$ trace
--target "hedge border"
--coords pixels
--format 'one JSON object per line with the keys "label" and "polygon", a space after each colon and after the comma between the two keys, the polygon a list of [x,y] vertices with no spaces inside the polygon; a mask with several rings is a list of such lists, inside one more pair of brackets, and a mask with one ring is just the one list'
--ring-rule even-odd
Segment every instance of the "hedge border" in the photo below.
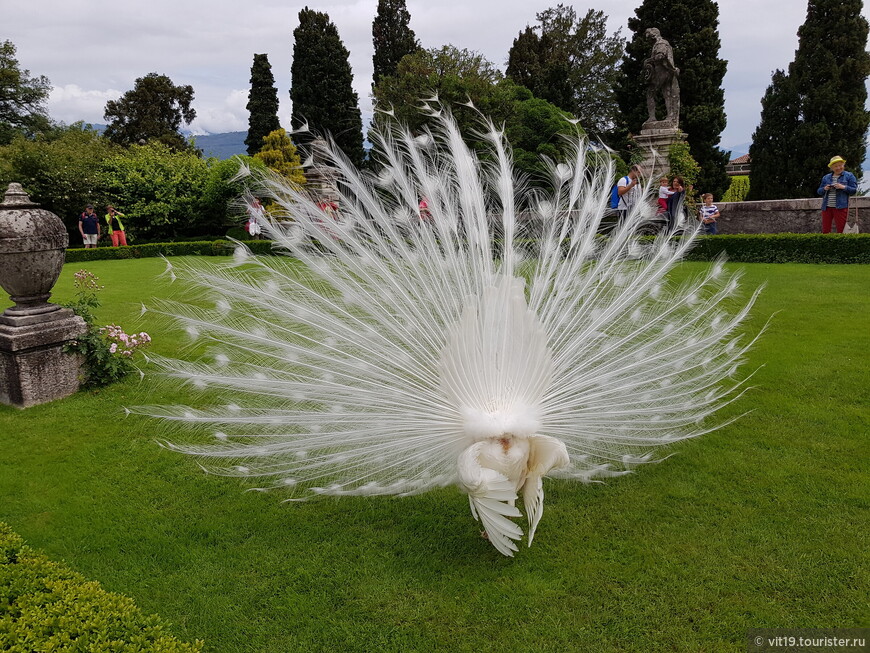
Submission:
{"label": "hedge border", "polygon": [[[712,261],[724,253],[731,262],[769,263],[854,264],[870,264],[870,234],[749,234],[698,236],[694,248],[685,256],[688,261]],[[171,243],[156,243],[115,248],[67,249],[66,254],[66,263],[166,256],[202,255],[217,256],[230,254],[235,246],[230,240],[217,240]],[[272,241],[252,240],[243,244],[256,254],[275,254]]]}
{"label": "hedge border", "polygon": [[21,653],[36,651],[88,651],[92,653],[200,653],[205,645],[201,640],[190,643],[182,642],[168,632],[169,624],[156,615],[145,615],[129,597],[104,590],[96,581],[89,581],[82,575],[30,548],[7,524],[0,522],[0,650]]}

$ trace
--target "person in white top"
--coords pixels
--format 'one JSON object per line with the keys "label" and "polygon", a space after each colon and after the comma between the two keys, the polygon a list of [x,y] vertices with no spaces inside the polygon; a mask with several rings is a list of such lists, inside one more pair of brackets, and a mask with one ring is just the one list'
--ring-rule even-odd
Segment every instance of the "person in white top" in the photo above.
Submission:
{"label": "person in white top", "polygon": [[639,179],[642,173],[642,168],[638,165],[632,165],[627,176],[620,179],[617,184],[617,193],[619,197],[618,209],[620,213],[620,219],[624,219],[629,211],[638,203],[641,197],[641,191],[639,187]]}

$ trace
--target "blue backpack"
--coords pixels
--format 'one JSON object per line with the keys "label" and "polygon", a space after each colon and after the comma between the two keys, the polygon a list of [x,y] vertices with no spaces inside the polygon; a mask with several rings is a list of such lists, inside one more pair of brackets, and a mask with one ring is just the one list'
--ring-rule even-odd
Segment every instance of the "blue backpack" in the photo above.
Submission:
{"label": "blue backpack", "polygon": [[[611,193],[610,206],[611,209],[617,209],[619,204],[620,197],[618,193],[618,184],[613,186]],[[629,177],[627,176],[623,178],[628,184]]]}

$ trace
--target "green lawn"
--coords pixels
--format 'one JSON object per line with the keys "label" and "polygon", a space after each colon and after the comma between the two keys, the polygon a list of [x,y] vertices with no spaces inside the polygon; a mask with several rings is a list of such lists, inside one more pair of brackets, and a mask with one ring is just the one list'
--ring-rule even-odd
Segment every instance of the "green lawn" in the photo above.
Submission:
{"label": "green lawn", "polygon": [[[561,481],[548,483],[545,514],[533,547],[508,560],[479,538],[466,498],[453,488],[410,498],[347,498],[304,504],[280,504],[281,494],[246,492],[241,480],[203,475],[194,460],[159,448],[154,441],[167,433],[149,420],[123,417],[123,405],[196,400],[150,376],[24,411],[0,406],[0,516],[34,546],[174,623],[173,633],[184,640],[205,639],[207,651],[737,651],[745,651],[747,628],[868,626],[870,463],[870,266],[734,264],[745,271],[744,288],[767,283],[747,329],[754,332],[775,314],[744,370],[760,367],[750,392],[728,414],[752,412],[726,428],[680,447],[678,455],[626,478],[585,486]],[[157,353],[185,355],[186,341],[168,333],[148,312],[139,319],[140,302],[170,292],[159,258],[86,264],[106,285],[100,319],[151,333]],[[69,265],[57,286],[57,300],[71,297],[73,272],[83,265]],[[675,276],[701,271],[705,263],[684,264]]]}

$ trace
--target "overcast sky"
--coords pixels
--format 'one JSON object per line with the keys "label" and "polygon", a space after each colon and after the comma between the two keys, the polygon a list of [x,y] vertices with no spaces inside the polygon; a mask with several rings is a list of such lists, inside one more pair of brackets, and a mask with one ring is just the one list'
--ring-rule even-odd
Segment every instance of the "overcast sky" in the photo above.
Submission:
{"label": "overcast sky", "polygon": [[[11,0],[4,9],[0,40],[10,39],[16,45],[20,64],[34,75],[46,74],[54,86],[47,108],[56,120],[101,122],[106,100],[116,99],[133,86],[135,79],[153,71],[170,76],[174,83],[194,86],[197,117],[192,127],[198,132],[247,131],[247,98],[253,53],[268,53],[281,101],[280,118],[284,127],[290,127],[289,86],[294,30],[302,4],[280,0],[150,0],[131,2],[124,0]],[[796,33],[806,16],[806,0],[721,0],[720,11],[721,57],[729,62],[724,84],[728,122],[721,141],[724,148],[748,142],[760,116],[760,101],[774,69],[788,67],[798,43]],[[543,10],[558,3],[554,0],[407,0],[412,27],[425,48],[448,44],[479,51],[503,69],[513,38]],[[371,116],[372,24],[378,0],[309,0],[308,7],[328,13],[350,53],[355,83],[366,125]],[[608,29],[629,36],[627,21],[642,0],[596,0],[573,5],[581,16],[590,8],[603,10],[609,18]]]}

